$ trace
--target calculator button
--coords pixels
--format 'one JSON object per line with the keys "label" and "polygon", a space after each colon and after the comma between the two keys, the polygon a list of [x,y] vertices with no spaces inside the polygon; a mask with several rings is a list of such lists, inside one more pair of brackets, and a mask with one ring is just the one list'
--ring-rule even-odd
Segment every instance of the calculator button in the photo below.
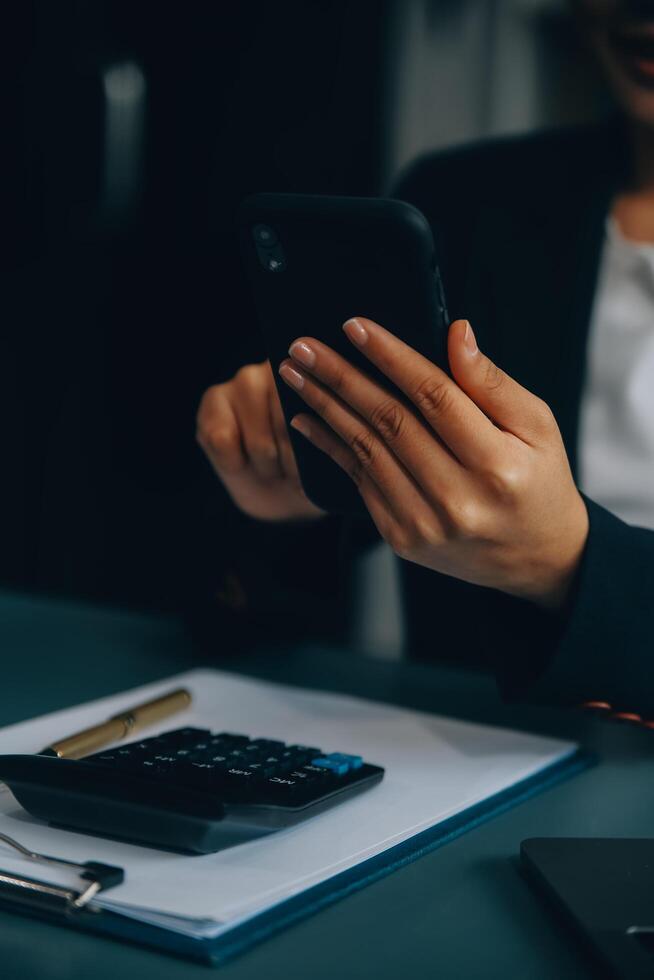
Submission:
{"label": "calculator button", "polygon": [[[103,753],[96,756],[89,757],[84,761],[90,761],[104,765],[111,766],[116,769],[123,770],[138,770],[142,768],[144,757],[143,753],[138,753],[122,750],[121,752]],[[151,758],[149,755],[144,758]]]}
{"label": "calculator button", "polygon": [[181,786],[187,786],[194,789],[208,789],[215,780],[221,776],[224,770],[216,764],[208,763],[199,763],[195,762],[187,763],[185,762],[178,765],[171,774],[171,781]]}
{"label": "calculator button", "polygon": [[211,735],[209,730],[190,728],[186,728],[179,729],[163,734],[160,738],[165,741],[168,748],[188,746],[190,744],[205,740]]}
{"label": "calculator button", "polygon": [[287,775],[281,776],[274,776],[267,779],[262,787],[267,798],[276,803],[289,805],[293,803],[302,787],[302,782]]}
{"label": "calculator button", "polygon": [[331,771],[327,768],[323,767],[319,767],[313,764],[307,764],[301,767],[302,771],[305,771],[310,774],[326,778],[331,775]]}
{"label": "calculator button", "polygon": [[195,746],[187,752],[189,753],[181,758],[188,763],[198,763],[211,762],[213,755],[217,754],[215,747],[208,747],[199,748]]}
{"label": "calculator button", "polygon": [[193,739],[200,739],[205,738],[211,735],[210,730],[190,727],[185,727],[165,733],[164,737],[172,742],[173,741]]}
{"label": "calculator button", "polygon": [[148,778],[167,778],[170,772],[170,768],[163,764],[159,763],[153,759],[144,759],[137,764],[134,769],[137,773]]}
{"label": "calculator button", "polygon": [[246,768],[254,773],[258,778],[262,778],[277,774],[279,767],[277,763],[255,762],[248,762]]}
{"label": "calculator button", "polygon": [[255,778],[256,774],[250,769],[233,766],[225,771],[225,777],[234,782],[252,782]]}
{"label": "calculator button", "polygon": [[288,760],[289,764],[297,767],[321,755],[320,749],[314,747],[310,747],[297,745],[291,745],[281,754],[284,761]]}
{"label": "calculator button", "polygon": [[260,780],[252,771],[234,766],[221,774],[220,783],[216,785],[217,791],[224,794],[227,798],[231,798],[241,799],[246,798],[258,792],[257,787],[260,787]]}
{"label": "calculator button", "polygon": [[236,747],[238,744],[242,745],[250,742],[249,737],[244,735],[221,732],[212,737],[215,739],[232,743],[232,747]]}
{"label": "calculator button", "polygon": [[316,758],[312,760],[312,766],[330,771],[336,775],[345,775],[350,770],[350,766],[346,760],[329,756],[325,756]]}
{"label": "calculator button", "polygon": [[286,747],[285,743],[281,741],[258,738],[252,740],[250,744],[262,751],[273,753],[283,751]]}
{"label": "calculator button", "polygon": [[315,773],[299,770],[294,770],[287,774],[289,778],[294,779],[300,783],[305,785],[320,778]]}
{"label": "calculator button", "polygon": [[338,762],[343,762],[347,764],[349,768],[355,770],[361,768],[363,765],[363,759],[361,756],[357,756],[341,753],[331,753],[326,757]]}

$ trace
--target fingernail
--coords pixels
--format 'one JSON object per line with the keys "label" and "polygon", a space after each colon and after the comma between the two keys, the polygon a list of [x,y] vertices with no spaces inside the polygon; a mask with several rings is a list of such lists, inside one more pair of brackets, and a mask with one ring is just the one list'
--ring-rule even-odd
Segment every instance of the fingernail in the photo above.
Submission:
{"label": "fingernail", "polygon": [[475,336],[469,322],[467,320],[464,335],[463,342],[469,354],[477,354],[478,348]]}
{"label": "fingernail", "polygon": [[368,332],[360,321],[356,318],[351,318],[346,321],[343,326],[344,331],[350,340],[358,346],[364,346],[368,339]]}
{"label": "fingernail", "polygon": [[311,435],[311,426],[308,420],[302,416],[296,416],[291,421],[290,425],[304,436],[309,439]]}
{"label": "fingernail", "polygon": [[304,378],[301,373],[296,370],[290,365],[284,362],[279,369],[279,375],[293,387],[300,390],[304,387]]}
{"label": "fingernail", "polygon": [[316,355],[314,351],[309,345],[304,342],[296,341],[290,346],[289,351],[290,356],[301,364],[309,368],[313,367],[316,361]]}

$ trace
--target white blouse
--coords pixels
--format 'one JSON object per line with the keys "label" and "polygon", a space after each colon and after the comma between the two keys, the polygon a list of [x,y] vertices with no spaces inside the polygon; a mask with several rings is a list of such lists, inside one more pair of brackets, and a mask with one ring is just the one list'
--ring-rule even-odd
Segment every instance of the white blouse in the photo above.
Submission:
{"label": "white blouse", "polygon": [[585,387],[582,398],[579,441],[580,488],[591,498],[628,523],[654,529],[654,244],[635,243],[624,238],[613,218],[609,217],[591,320]]}

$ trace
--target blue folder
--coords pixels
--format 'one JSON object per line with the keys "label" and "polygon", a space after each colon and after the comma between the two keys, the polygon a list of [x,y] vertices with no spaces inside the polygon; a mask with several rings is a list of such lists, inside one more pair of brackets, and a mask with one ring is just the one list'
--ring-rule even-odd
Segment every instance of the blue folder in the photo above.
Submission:
{"label": "blue folder", "polygon": [[202,961],[218,967],[276,933],[311,915],[429,853],[540,792],[577,773],[592,763],[594,757],[583,751],[577,750],[558,762],[438,824],[267,910],[215,938],[195,938],[133,919],[109,910],[72,912],[66,910],[15,902],[9,896],[0,894],[1,907],[82,930],[114,937],[121,940],[148,946],[179,956]]}

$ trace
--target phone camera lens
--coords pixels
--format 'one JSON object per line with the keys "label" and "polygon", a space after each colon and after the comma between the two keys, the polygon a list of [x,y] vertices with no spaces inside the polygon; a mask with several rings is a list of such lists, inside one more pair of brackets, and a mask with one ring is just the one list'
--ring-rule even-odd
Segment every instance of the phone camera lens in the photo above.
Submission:
{"label": "phone camera lens", "polygon": [[269,271],[274,272],[279,272],[284,270],[285,264],[284,260],[282,258],[271,255],[266,258],[266,265]]}
{"label": "phone camera lens", "polygon": [[253,229],[253,236],[256,243],[263,247],[273,247],[278,241],[278,237],[275,231],[270,226],[263,224],[257,224]]}
{"label": "phone camera lens", "polygon": [[263,223],[258,223],[252,227],[252,235],[255,245],[255,249],[260,265],[268,272],[276,273],[286,270],[286,256],[276,231],[268,225]]}

